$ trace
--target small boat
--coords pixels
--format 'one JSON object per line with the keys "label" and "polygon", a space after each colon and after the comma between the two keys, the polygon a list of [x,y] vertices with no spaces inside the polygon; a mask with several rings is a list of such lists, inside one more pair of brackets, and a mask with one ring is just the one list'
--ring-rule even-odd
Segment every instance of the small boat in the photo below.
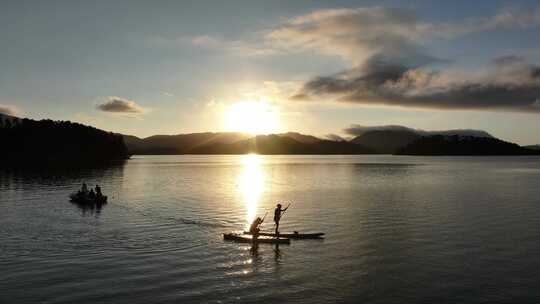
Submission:
{"label": "small boat", "polygon": [[[247,235],[242,233],[224,233],[223,236],[224,240],[235,241],[235,242],[246,243],[253,243],[254,241],[251,235]],[[278,238],[267,236],[259,236],[256,240],[255,242],[258,243],[281,244],[290,244],[290,239],[288,238],[281,238],[283,237]]]}
{"label": "small boat", "polygon": [[70,201],[74,203],[88,205],[99,205],[106,204],[107,202],[107,196],[101,196],[91,197],[87,194],[79,193],[72,193],[70,196]]}
{"label": "small boat", "polygon": [[[297,231],[295,231],[291,233],[280,233],[279,236],[282,237],[292,239],[323,239],[324,233],[300,233]],[[259,235],[261,236],[276,237],[276,234],[271,232],[260,232]],[[244,231],[243,234],[246,235],[250,235],[252,234],[248,231]]]}

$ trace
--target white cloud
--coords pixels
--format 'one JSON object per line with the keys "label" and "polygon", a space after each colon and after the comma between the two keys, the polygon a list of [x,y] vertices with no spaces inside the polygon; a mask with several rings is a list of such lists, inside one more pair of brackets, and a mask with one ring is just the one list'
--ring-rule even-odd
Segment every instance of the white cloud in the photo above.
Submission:
{"label": "white cloud", "polygon": [[158,45],[169,46],[190,46],[202,48],[231,55],[240,56],[256,57],[272,55],[278,52],[274,49],[269,47],[257,41],[233,40],[207,35],[203,35],[199,36],[191,36],[175,38],[168,38],[160,37],[154,40]]}
{"label": "white cloud", "polygon": [[376,7],[362,8],[317,10],[311,13],[291,18],[281,26],[266,35],[266,41],[268,45],[284,50],[294,51],[313,50],[324,54],[340,56],[356,64],[361,63],[375,54],[383,54],[387,56],[404,58],[412,56],[426,56],[421,44],[424,40],[434,38],[451,38],[472,33],[488,31],[497,29],[524,28],[540,25],[540,15],[539,11],[523,12],[509,10],[503,11],[496,15],[482,18],[470,18],[456,23],[432,23],[419,21],[413,11],[403,9]]}
{"label": "white cloud", "polygon": [[0,105],[0,114],[10,115],[11,116],[15,116],[19,115],[20,112],[17,107],[13,105],[1,104]]}

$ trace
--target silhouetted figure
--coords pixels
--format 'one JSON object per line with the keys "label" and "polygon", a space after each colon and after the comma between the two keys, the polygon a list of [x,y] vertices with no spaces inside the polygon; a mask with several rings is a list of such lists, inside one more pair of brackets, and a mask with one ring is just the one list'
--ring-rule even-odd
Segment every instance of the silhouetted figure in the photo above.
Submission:
{"label": "silhouetted figure", "polygon": [[95,191],[94,193],[94,189],[91,189],[88,194],[88,196],[90,199],[94,199],[96,196]]}
{"label": "silhouetted figure", "polygon": [[279,223],[283,212],[285,212],[288,208],[287,206],[285,209],[281,209],[282,207],[282,205],[281,204],[277,204],[274,215],[274,221],[276,226],[275,231],[276,237],[279,237]]}
{"label": "silhouetted figure", "polygon": [[260,226],[263,222],[264,220],[259,217],[257,217],[252,223],[250,227],[249,231],[252,235],[252,239],[255,241],[256,241],[259,235],[260,230]]}
{"label": "silhouetted figure", "polygon": [[88,188],[85,182],[84,184],[83,182],[82,186],[81,191],[83,194],[87,194],[88,192]]}
{"label": "silhouetted figure", "polygon": [[102,196],[101,187],[98,185],[95,186],[95,191],[97,198],[101,198]]}

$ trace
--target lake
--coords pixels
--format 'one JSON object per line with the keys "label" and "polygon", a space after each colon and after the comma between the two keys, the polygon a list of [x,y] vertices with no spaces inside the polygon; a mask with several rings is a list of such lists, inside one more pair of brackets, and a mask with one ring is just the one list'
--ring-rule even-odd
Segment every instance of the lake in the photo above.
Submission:
{"label": "lake", "polygon": [[[0,303],[398,303],[540,303],[540,157],[418,157],[379,155],[363,156],[187,156],[135,156],[122,165],[77,171],[0,172]],[[272,230],[273,209],[278,202],[291,205],[280,225],[281,231],[326,232],[325,240],[293,240],[290,245],[261,245],[255,251],[250,245],[223,241],[222,233],[245,228],[254,217],[267,215],[263,228]],[[68,195],[79,188],[83,181],[92,186],[99,183],[110,202],[100,209],[82,208],[69,202]]]}

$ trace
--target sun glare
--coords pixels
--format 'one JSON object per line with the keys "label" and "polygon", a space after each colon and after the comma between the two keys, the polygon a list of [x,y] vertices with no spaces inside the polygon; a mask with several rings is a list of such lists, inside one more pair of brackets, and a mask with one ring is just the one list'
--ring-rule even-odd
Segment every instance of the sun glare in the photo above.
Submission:
{"label": "sun glare", "polygon": [[246,229],[249,229],[249,225],[255,218],[259,201],[264,191],[265,179],[265,175],[262,166],[262,158],[260,155],[252,154],[244,155],[241,157],[242,171],[239,177],[239,189],[243,197],[247,213],[246,214]]}
{"label": "sun glare", "polygon": [[241,102],[230,105],[224,113],[225,127],[228,131],[249,133],[250,134],[267,134],[276,132],[279,128],[279,119],[277,109],[264,102]]}

